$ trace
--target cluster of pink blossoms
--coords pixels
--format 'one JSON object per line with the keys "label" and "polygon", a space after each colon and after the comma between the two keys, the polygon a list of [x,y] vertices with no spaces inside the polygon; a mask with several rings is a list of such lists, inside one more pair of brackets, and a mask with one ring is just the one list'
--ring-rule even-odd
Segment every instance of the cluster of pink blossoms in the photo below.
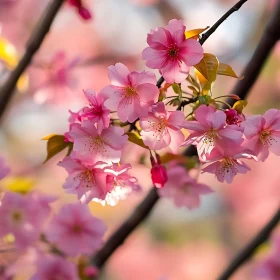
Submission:
{"label": "cluster of pink blossoms", "polygon": [[[144,144],[151,150],[157,151],[169,147],[173,153],[177,153],[179,148],[184,141],[184,135],[181,130],[184,126],[185,120],[184,112],[178,111],[168,111],[164,103],[159,101],[159,90],[156,84],[156,77],[153,73],[146,71],[138,72],[129,70],[124,64],[119,63],[109,67],[109,77],[111,84],[105,87],[98,93],[88,90],[84,92],[89,104],[76,113],[71,112],[70,123],[70,129],[65,135],[65,140],[73,143],[73,150],[69,157],[65,158],[59,165],[65,168],[69,175],[63,187],[70,193],[76,193],[81,202],[99,201],[103,204],[115,205],[119,199],[123,199],[131,192],[139,189],[136,179],[129,175],[130,164],[121,163],[122,151],[128,140],[127,132],[122,127],[134,123],[139,120],[141,131],[140,136]],[[171,20],[166,28],[161,28],[148,35],[148,44],[151,46],[143,51],[143,58],[148,60],[146,66],[159,69],[163,76],[170,81],[183,81],[188,75],[190,67],[200,61],[203,56],[203,50],[201,46],[195,39],[185,39],[185,27],[181,20]],[[153,183],[157,186],[163,186],[165,182],[158,180],[162,177],[166,182],[167,178],[165,169],[153,167],[152,174]],[[111,118],[111,114],[117,114],[119,122],[117,126]],[[157,172],[164,172],[163,176],[157,176]],[[163,56],[161,63],[158,59]]]}
{"label": "cluster of pink blossoms", "polygon": [[196,145],[199,157],[202,164],[202,171],[212,173],[216,175],[218,181],[223,182],[232,183],[233,177],[240,173],[244,174],[251,169],[241,160],[246,159],[251,159],[263,161],[268,157],[270,151],[276,155],[280,155],[280,111],[276,109],[269,109],[263,116],[257,115],[245,118],[244,116],[238,115],[234,109],[224,111],[218,110],[211,106],[201,105],[194,113],[195,121],[186,121],[184,127],[190,131],[190,133],[183,145],[184,146],[191,144]]}

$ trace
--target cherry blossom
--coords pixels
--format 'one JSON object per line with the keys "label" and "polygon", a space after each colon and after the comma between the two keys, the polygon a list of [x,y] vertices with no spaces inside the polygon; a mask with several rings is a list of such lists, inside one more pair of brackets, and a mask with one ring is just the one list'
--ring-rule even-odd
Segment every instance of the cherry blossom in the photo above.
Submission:
{"label": "cherry blossom", "polygon": [[167,170],[168,180],[163,188],[158,190],[160,196],[163,197],[171,198],[177,207],[186,207],[189,209],[193,209],[199,207],[200,203],[200,196],[211,193],[212,191],[208,186],[199,183],[189,175],[186,169],[182,166],[175,164],[177,165],[171,165]]}
{"label": "cherry blossom", "polygon": [[109,76],[111,83],[111,85],[105,87],[100,93],[107,99],[105,102],[105,106],[110,109],[117,112],[120,119],[123,122],[127,121],[134,122],[137,118],[147,116],[150,104],[151,105],[158,101],[159,91],[156,85],[156,78],[154,74],[146,71],[138,72],[135,71],[131,72],[124,64],[118,63],[114,66],[109,66]]}
{"label": "cherry blossom", "polygon": [[101,131],[98,131],[93,120],[85,120],[80,124],[76,123],[72,125],[70,130],[69,135],[73,138],[74,142],[73,150],[76,152],[78,157],[90,163],[94,163],[98,161],[113,162],[119,162],[121,155],[122,150],[127,141],[128,137],[127,135],[124,135],[124,131],[121,127],[111,126]]}
{"label": "cherry blossom", "polygon": [[86,205],[78,203],[76,204],[68,204],[63,206],[60,211],[52,220],[50,224],[46,233],[47,240],[53,243],[57,246],[59,250],[70,256],[76,256],[80,254],[84,254],[88,255],[94,253],[100,246],[102,242],[102,238],[106,230],[105,224],[100,220],[92,215]]}
{"label": "cherry blossom", "polygon": [[93,120],[99,132],[104,128],[108,128],[110,123],[110,110],[107,109],[104,105],[105,98],[100,94],[96,92],[88,90],[87,89],[84,93],[89,102],[89,106],[82,108],[78,114],[72,113],[72,117],[73,119],[84,120],[86,119]]}
{"label": "cherry blossom", "polygon": [[84,6],[82,2],[84,1],[82,0],[68,0],[68,3],[76,8],[79,14],[84,20],[88,20],[92,18],[90,11],[86,8]]}
{"label": "cherry blossom", "polygon": [[107,179],[107,188],[110,189],[106,196],[104,200],[97,199],[93,199],[93,201],[98,202],[105,206],[107,204],[111,206],[115,206],[119,201],[127,198],[129,194],[130,194],[134,191],[140,191],[141,187],[136,183],[138,182],[136,178],[128,174],[128,172],[131,168],[131,164],[124,164],[120,165],[120,164],[113,163],[112,165],[104,168],[104,173],[108,174]]}
{"label": "cherry blossom", "polygon": [[98,162],[93,165],[88,165],[84,164],[80,161],[72,156],[68,156],[63,159],[58,165],[65,168],[68,173],[68,176],[63,186],[67,193],[77,194],[79,200],[83,203],[88,203],[95,198],[104,199],[110,189],[107,189],[107,185],[106,181],[107,175],[104,171],[104,165],[108,165],[103,162]]}
{"label": "cherry blossom", "polygon": [[15,239],[15,245],[20,249],[24,249],[38,240],[41,231],[45,221],[49,214],[50,210],[49,203],[55,199],[47,196],[42,196],[35,193],[30,193],[26,195],[22,195],[17,193],[6,192],[1,202],[0,209],[0,236],[2,237],[10,233],[14,235]]}
{"label": "cherry blossom", "polygon": [[73,95],[72,90],[75,87],[76,81],[72,73],[73,70],[81,59],[76,57],[72,59],[68,58],[65,52],[59,51],[52,57],[50,62],[46,66],[46,76],[40,85],[35,93],[34,98],[36,102],[40,104],[47,102],[59,104],[65,104],[66,96],[71,99],[74,99]]}
{"label": "cherry blossom", "polygon": [[77,269],[74,264],[69,262],[64,258],[59,256],[52,255],[48,255],[46,256],[42,256],[37,260],[37,264],[36,266],[37,270],[35,274],[31,277],[31,280],[48,280],[52,279],[69,280],[78,280],[79,278]]}
{"label": "cherry blossom", "polygon": [[247,139],[244,146],[253,151],[260,161],[264,161],[268,156],[270,151],[276,155],[280,156],[280,111],[276,109],[270,109],[265,112],[263,116],[257,115],[252,116],[247,118],[241,125],[244,129],[244,134]]}
{"label": "cherry blossom", "polygon": [[10,168],[6,166],[6,165],[3,158],[1,156],[0,158],[0,179],[2,179],[7,176],[10,172]]}
{"label": "cherry blossom", "polygon": [[218,181],[222,182],[226,181],[227,183],[231,183],[234,177],[239,173],[244,174],[251,169],[241,160],[242,158],[247,159],[256,159],[256,157],[251,154],[249,150],[245,150],[244,148],[240,147],[235,147],[235,148],[220,150],[216,148],[212,150],[211,154],[207,157],[207,161],[203,164],[202,173],[207,172],[215,174]]}
{"label": "cherry blossom", "polygon": [[220,110],[216,110],[213,106],[200,105],[195,111],[194,116],[196,120],[194,121],[186,121],[184,124],[184,128],[188,129],[191,133],[183,144],[185,146],[192,144],[196,145],[198,152],[199,156],[205,160],[206,156],[216,147],[222,150],[230,147],[233,148],[240,145],[243,141],[243,135],[241,129],[236,125],[226,125],[226,114]]}
{"label": "cherry blossom", "polygon": [[144,142],[150,149],[155,150],[159,150],[169,146],[173,153],[177,153],[180,146],[184,140],[184,136],[180,129],[181,129],[184,123],[184,113],[179,111],[166,111],[165,106],[163,102],[160,102],[155,105],[151,106],[151,110],[148,115],[148,116],[140,119],[140,125],[142,129],[141,134],[142,138]]}
{"label": "cherry blossom", "polygon": [[167,83],[179,83],[185,80],[188,75],[190,67],[200,62],[203,57],[203,48],[195,39],[185,39],[185,27],[182,20],[171,19],[165,28],[157,28],[147,35],[147,42],[149,46],[142,52],[142,59],[147,60],[146,65],[150,68],[155,69],[159,69]]}

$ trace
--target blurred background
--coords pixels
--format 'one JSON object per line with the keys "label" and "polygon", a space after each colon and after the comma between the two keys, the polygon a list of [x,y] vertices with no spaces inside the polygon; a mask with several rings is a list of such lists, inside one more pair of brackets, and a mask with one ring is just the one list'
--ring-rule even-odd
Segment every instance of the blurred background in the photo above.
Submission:
{"label": "blurred background", "polygon": [[[68,130],[68,109],[75,111],[86,103],[81,90],[89,88],[98,91],[108,83],[107,67],[120,61],[125,64],[132,70],[142,70],[146,68],[141,58],[141,52],[147,46],[146,37],[151,28],[166,25],[171,18],[183,18],[188,29],[203,28],[216,22],[237,0],[84,0],[85,4],[92,13],[93,17],[92,21],[83,21],[71,6],[65,4],[57,16],[50,32],[29,68],[18,84],[16,93],[5,115],[1,121],[0,140],[1,154],[12,169],[12,173],[9,178],[0,182],[0,186],[2,190],[13,184],[27,184],[46,193],[57,195],[60,199],[55,205],[57,209],[65,202],[76,201],[76,197],[64,193],[62,186],[67,173],[56,164],[63,158],[63,152],[45,164],[43,162],[46,156],[46,143],[40,139],[50,133],[62,134]],[[218,183],[212,175],[201,175],[199,181],[205,183],[216,191],[212,194],[204,197],[200,209],[193,211],[176,208],[169,200],[161,199],[148,220],[135,231],[110,259],[101,279],[124,280],[160,279],[177,280],[210,280],[215,279],[241,247],[249,241],[267,221],[279,206],[280,198],[280,174],[279,169],[280,159],[271,154],[265,163],[249,163],[252,171],[245,175],[238,175],[230,186]],[[254,51],[269,16],[278,0],[253,0],[247,2],[238,12],[233,14],[204,44],[205,51],[216,55],[221,62],[230,64],[239,75]],[[35,25],[49,1],[45,0],[0,0],[0,44],[4,42],[10,51],[11,57],[0,57],[0,84],[6,79],[8,74],[25,50],[25,45]],[[146,150],[132,146],[127,146],[123,161],[133,164],[133,173],[143,188],[142,192],[131,196],[114,207],[103,207],[95,203],[90,204],[93,213],[106,221],[110,234],[127,216],[150,189],[151,183],[148,166],[142,165]],[[280,108],[280,44],[278,44],[266,64],[248,99],[249,103],[245,110],[246,114],[256,114],[265,112],[269,108]],[[219,76],[215,84],[214,91],[216,95],[237,94],[231,91],[236,80],[232,78]],[[256,261],[262,258],[264,248],[252,261],[244,266],[234,275],[233,280],[255,279],[252,272]],[[7,262],[7,254],[0,253],[0,262]],[[29,272],[24,270],[19,279],[26,279]]]}

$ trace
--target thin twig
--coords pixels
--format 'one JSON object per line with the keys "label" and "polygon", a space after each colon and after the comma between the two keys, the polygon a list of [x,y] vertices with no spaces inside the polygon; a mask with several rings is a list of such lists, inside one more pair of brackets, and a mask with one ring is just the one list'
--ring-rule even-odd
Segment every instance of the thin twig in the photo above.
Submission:
{"label": "thin twig", "polygon": [[[156,188],[152,188],[147,195],[134,211],[127,219],[109,238],[105,243],[103,247],[97,252],[95,256],[92,257],[91,262],[92,264],[101,269],[108,259],[120,245],[122,245],[127,237],[131,234],[134,229],[143,222],[150,213],[155,205],[159,198]],[[190,146],[183,155],[192,156],[196,154],[196,150],[194,146]],[[157,86],[159,89],[164,81],[164,78],[161,76],[157,83]],[[223,17],[218,21],[220,26],[221,22],[221,19],[225,20],[229,15],[227,11],[227,17]],[[214,32],[210,31],[207,38]],[[201,44],[205,43],[205,39]]]}
{"label": "thin twig", "polygon": [[268,239],[272,231],[280,221],[280,208],[279,208],[268,223],[261,230],[242,250],[229,265],[218,279],[219,280],[226,280],[242,265],[251,258],[258,247]]}
{"label": "thin twig", "polygon": [[48,32],[57,13],[62,4],[63,4],[64,0],[53,0],[53,2],[49,5],[39,23],[35,29],[28,42],[27,45],[26,51],[15,69],[11,73],[9,77],[3,85],[0,90],[0,118],[1,118],[12,96],[17,82],[19,78],[23,73],[31,62],[33,57],[36,52],[40,47],[45,37]]}
{"label": "thin twig", "polygon": [[230,10],[221,17],[208,31],[201,35],[201,37],[199,40],[200,44],[203,45],[205,41],[209,38],[210,35],[214,33],[219,26],[233,13],[239,10],[245,2],[249,1],[247,0],[240,0],[237,4],[233,6]]}

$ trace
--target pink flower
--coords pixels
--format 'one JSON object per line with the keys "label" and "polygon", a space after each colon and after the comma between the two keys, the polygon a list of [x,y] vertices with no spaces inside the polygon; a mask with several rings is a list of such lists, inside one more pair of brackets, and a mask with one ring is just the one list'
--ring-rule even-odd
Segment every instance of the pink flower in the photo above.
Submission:
{"label": "pink flower", "polygon": [[220,110],[216,110],[213,106],[200,105],[195,111],[195,121],[186,121],[183,127],[190,130],[190,134],[182,146],[186,146],[192,144],[197,145],[198,154],[201,158],[205,160],[206,156],[216,147],[222,150],[237,147],[243,142],[241,129],[235,125],[226,125],[226,114]]}
{"label": "pink flower", "polygon": [[243,120],[242,118],[235,109],[231,108],[232,109],[228,109],[224,111],[226,115],[226,120],[227,124],[232,125],[239,125]]}
{"label": "pink flower", "polygon": [[107,179],[107,188],[110,189],[106,196],[104,200],[96,199],[92,200],[102,204],[103,205],[107,204],[111,206],[115,206],[119,201],[119,200],[123,200],[127,198],[129,194],[130,194],[134,191],[140,191],[141,187],[137,183],[137,179],[128,174],[128,170],[131,169],[131,164],[126,164],[120,165],[113,162],[112,166],[108,166],[104,168],[104,173],[108,174]]}
{"label": "pink flower", "polygon": [[24,249],[30,245],[38,240],[40,234],[45,221],[49,214],[50,210],[49,203],[53,201],[53,199],[49,197],[44,197],[39,195],[35,193],[30,193],[26,195],[22,195],[17,193],[6,192],[0,206],[0,236],[2,237],[10,233],[14,235],[15,239],[15,245],[20,249]]}
{"label": "pink flower", "polygon": [[255,276],[259,277],[263,277],[260,279],[275,280],[279,280],[280,278],[280,259],[279,255],[270,255],[263,261],[255,271]]}
{"label": "pink flower", "polygon": [[139,72],[134,71],[130,72],[126,66],[118,62],[115,66],[109,66],[109,78],[111,82],[111,85],[104,88],[100,93],[107,99],[105,102],[105,106],[111,110],[117,111],[119,117],[122,122],[128,121],[133,123],[138,117],[147,116],[150,104],[151,105],[158,101],[159,91],[156,85],[156,79],[155,75],[147,71]]}
{"label": "pink flower", "polygon": [[177,207],[186,207],[189,209],[193,209],[199,207],[200,203],[200,196],[202,195],[211,193],[213,191],[209,187],[203,184],[198,183],[195,179],[191,178],[185,168],[179,165],[174,165],[167,169],[168,180],[164,187],[164,188],[158,190],[159,196],[164,197],[171,198],[174,202]]}
{"label": "pink flower", "polygon": [[62,187],[69,193],[73,194],[77,194],[79,200],[83,203],[88,203],[95,198],[104,199],[110,189],[107,189],[106,179],[107,175],[103,169],[106,164],[102,162],[98,162],[93,165],[86,165],[77,159],[69,156],[64,158],[64,160],[57,165],[65,168],[68,173],[68,177]]}
{"label": "pink flower", "polygon": [[74,264],[69,262],[65,259],[59,256],[49,255],[48,256],[44,256],[40,257],[38,261],[36,266],[37,270],[35,274],[31,277],[31,280],[48,280],[52,279],[67,280],[77,280],[79,279],[77,269]]}
{"label": "pink flower", "polygon": [[68,3],[73,6],[76,7],[79,14],[84,20],[88,20],[92,18],[90,11],[83,6],[82,0],[68,0]]}
{"label": "pink flower", "polygon": [[77,156],[81,159],[89,162],[90,163],[94,163],[98,161],[104,161],[109,163],[114,162],[119,162],[121,155],[122,150],[127,141],[128,137],[127,135],[124,135],[124,131],[121,127],[111,126],[101,131],[98,131],[93,120],[86,120],[79,124],[76,123],[71,126],[70,135],[74,141],[73,151],[77,152]]}
{"label": "pink flower", "polygon": [[102,221],[91,215],[91,214],[87,206],[83,204],[78,203],[76,204],[68,204],[63,206],[58,214],[51,221],[46,234],[48,241],[55,243],[59,250],[70,256],[76,256],[80,254],[87,254],[85,255],[93,254],[101,245],[103,236],[106,230],[106,226]]}
{"label": "pink flower", "polygon": [[2,179],[7,176],[10,172],[10,168],[6,166],[6,165],[3,158],[1,156],[0,158],[0,179]]}
{"label": "pink flower", "polygon": [[270,109],[265,112],[263,116],[257,115],[249,117],[241,125],[244,129],[244,134],[247,139],[244,146],[253,151],[259,160],[264,161],[268,156],[270,151],[276,155],[280,156],[280,111],[276,109]]}
{"label": "pink flower", "polygon": [[219,182],[224,182],[231,183],[234,177],[239,173],[243,174],[247,173],[250,169],[244,162],[240,160],[241,158],[250,159],[257,159],[249,153],[249,151],[241,147],[237,147],[235,148],[220,150],[215,148],[207,158],[207,162],[203,164],[202,173],[207,172],[215,174]]}
{"label": "pink flower", "polygon": [[165,28],[161,28],[161,27],[151,31],[147,38],[148,47],[142,52],[142,59],[147,60],[146,65],[150,68],[155,69],[159,69],[167,83],[179,83],[186,79],[188,75],[190,67],[200,62],[203,57],[203,48],[195,39],[185,39],[185,27],[182,20],[172,19]]}
{"label": "pink flower", "polygon": [[105,98],[100,94],[93,91],[87,90],[84,93],[89,102],[89,107],[85,107],[81,109],[77,117],[76,118],[83,120],[87,119],[92,120],[96,125],[97,129],[101,132],[103,128],[108,128],[110,123],[110,110],[107,109],[104,105]]}
{"label": "pink flower", "polygon": [[73,98],[71,89],[75,88],[76,81],[73,76],[72,71],[76,66],[80,60],[79,58],[74,58],[71,60],[69,60],[64,52],[60,51],[55,54],[51,59],[51,60],[45,67],[46,76],[43,82],[39,86],[39,88],[36,92],[34,97],[36,102],[41,103],[49,102],[56,103],[60,103],[65,104],[65,99]]}
{"label": "pink flower", "polygon": [[158,104],[151,106],[151,110],[148,115],[148,116],[140,119],[140,125],[143,130],[141,131],[141,135],[144,142],[151,150],[159,150],[169,146],[171,150],[175,153],[177,153],[178,149],[184,140],[184,136],[180,129],[182,128],[184,121],[184,113],[179,111],[170,112],[165,110],[165,106],[163,102],[159,102]]}

